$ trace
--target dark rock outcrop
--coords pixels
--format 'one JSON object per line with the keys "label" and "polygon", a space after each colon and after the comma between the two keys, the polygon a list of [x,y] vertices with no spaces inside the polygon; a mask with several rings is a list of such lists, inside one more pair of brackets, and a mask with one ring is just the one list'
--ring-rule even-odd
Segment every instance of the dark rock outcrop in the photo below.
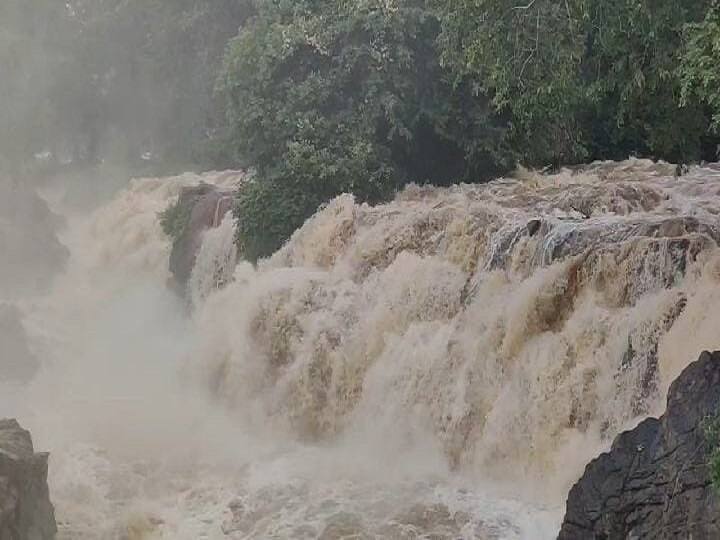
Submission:
{"label": "dark rock outcrop", "polygon": [[179,236],[174,239],[170,260],[169,267],[175,281],[175,286],[183,293],[193,269],[198,252],[202,244],[203,233],[209,229],[218,226],[232,206],[232,192],[223,191],[212,185],[206,183],[202,183],[197,186],[186,187],[182,190],[177,204],[181,212],[188,216],[187,222]]}
{"label": "dark rock outcrop", "polygon": [[620,434],[615,440],[610,451],[601,455],[589,464],[580,480],[574,485],[568,496],[566,513],[559,536],[560,540],[589,539],[646,539],[691,538],[695,540],[720,538],[720,497],[713,491],[708,466],[709,444],[705,437],[704,423],[708,417],[715,417],[720,409],[720,352],[704,352],[697,361],[686,368],[669,389],[666,413],[659,418],[648,418],[632,430]]}
{"label": "dark rock outcrop", "polygon": [[35,454],[29,432],[21,428],[15,420],[0,420],[0,540],[50,540],[55,538],[56,528],[54,510],[49,498],[47,479],[48,465],[47,454]]}

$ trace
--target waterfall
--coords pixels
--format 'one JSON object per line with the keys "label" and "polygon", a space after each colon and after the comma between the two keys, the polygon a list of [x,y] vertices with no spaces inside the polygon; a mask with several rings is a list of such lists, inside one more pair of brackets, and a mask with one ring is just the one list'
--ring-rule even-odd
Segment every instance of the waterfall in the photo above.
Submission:
{"label": "waterfall", "polygon": [[[136,180],[107,205],[70,223],[66,240],[71,262],[47,299],[25,308],[38,355],[50,360],[27,394],[36,410],[23,411],[41,449],[51,450],[51,489],[67,538],[265,538],[339,538],[345,536],[388,538],[551,538],[558,530],[567,491],[591,457],[609,446],[616,434],[661,409],[670,381],[705,348],[719,348],[713,307],[720,301],[720,171],[697,166],[678,179],[671,165],[631,159],[542,176],[528,171],[484,185],[461,185],[444,188],[410,186],[385,205],[368,206],[345,194],[330,202],[300,228],[280,251],[255,266],[236,259],[233,217],[227,216],[205,234],[190,281],[191,313],[165,288],[169,242],[161,233],[156,216],[198,177]],[[232,176],[215,173],[201,177],[207,183],[232,182]]]}
{"label": "waterfall", "polygon": [[220,199],[217,205],[213,227],[204,233],[203,241],[199,251],[189,280],[188,287],[191,303],[195,306],[200,305],[212,291],[219,289],[231,280],[237,260],[237,250],[235,242],[234,219],[229,212],[222,221],[218,220],[219,209],[224,199]]}

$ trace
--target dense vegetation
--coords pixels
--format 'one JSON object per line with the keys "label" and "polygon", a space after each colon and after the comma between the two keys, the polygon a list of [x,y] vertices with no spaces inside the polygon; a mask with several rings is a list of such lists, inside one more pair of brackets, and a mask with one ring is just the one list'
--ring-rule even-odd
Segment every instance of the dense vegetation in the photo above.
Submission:
{"label": "dense vegetation", "polygon": [[714,488],[720,495],[720,414],[706,418],[701,426],[708,444],[709,453],[708,458],[708,466],[711,480]]}
{"label": "dense vegetation", "polygon": [[506,122],[492,110],[489,100],[474,96],[465,84],[454,85],[440,65],[436,41],[440,31],[440,20],[418,0],[384,3],[371,0],[340,2],[335,0],[289,0],[262,4],[255,19],[232,41],[227,52],[221,87],[227,100],[232,139],[238,160],[257,169],[256,181],[238,199],[239,236],[245,252],[252,257],[269,254],[323,202],[343,191],[351,191],[362,200],[382,200],[407,181],[444,183],[461,180],[482,180],[512,166],[514,155],[505,142]]}
{"label": "dense vegetation", "polygon": [[353,191],[361,200],[377,200],[406,182],[480,181],[512,168],[518,160],[532,166],[559,165],[597,159],[622,159],[632,154],[681,162],[714,159],[720,98],[718,94],[718,4],[700,1],[574,0],[530,0],[526,5],[502,0],[461,0],[454,2],[411,0],[342,2],[335,0],[278,1],[265,3],[229,46],[221,79],[236,159],[257,169],[256,181],[238,199],[239,238],[248,256],[269,255],[319,204],[341,191]]}
{"label": "dense vegetation", "polygon": [[407,182],[483,181],[521,164],[543,167],[636,155],[681,162],[715,159],[720,135],[720,8],[717,0],[454,0],[81,0],[65,2],[6,0],[0,7],[0,69],[10,77],[0,77],[0,119],[14,134],[0,142],[0,164],[30,161],[41,150],[75,163],[121,160],[137,166],[150,161],[163,170],[236,166],[254,169],[254,179],[237,195],[238,242],[251,260],[271,253],[321,204],[344,190],[370,202],[384,199]]}
{"label": "dense vegetation", "polygon": [[561,163],[601,158],[621,158],[636,154],[678,161],[700,159],[708,119],[699,103],[693,100],[680,101],[680,78],[676,73],[681,60],[683,29],[689,22],[700,20],[709,7],[698,0],[653,1],[621,0],[534,0],[525,5],[514,5],[502,0],[464,0],[444,19],[443,52],[452,71],[472,78],[491,97],[498,108],[509,111],[512,119],[514,147],[525,149],[523,157],[532,164]]}

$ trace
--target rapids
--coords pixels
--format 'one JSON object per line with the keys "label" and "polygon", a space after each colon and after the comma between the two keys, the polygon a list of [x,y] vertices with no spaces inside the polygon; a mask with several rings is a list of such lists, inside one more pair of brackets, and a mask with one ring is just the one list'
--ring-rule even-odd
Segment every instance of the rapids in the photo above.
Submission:
{"label": "rapids", "polygon": [[32,432],[38,449],[51,451],[50,482],[62,539],[437,538],[553,538],[560,526],[566,493],[591,458],[608,447],[616,434],[661,409],[669,383],[704,349],[720,346],[713,306],[720,305],[720,169],[697,167],[676,178],[674,166],[632,159],[543,175],[527,171],[483,185],[405,188],[392,202],[372,207],[340,195],[305,223],[279,252],[256,267],[236,259],[231,217],[207,233],[189,283],[189,304],[167,288],[170,244],[159,227],[158,214],[176,199],[182,187],[202,181],[232,187],[243,175],[224,173],[136,180],[91,214],[68,215],[61,239],[71,258],[49,293],[19,301],[33,349],[43,366],[29,386],[9,386],[2,391],[2,415],[16,415]]}

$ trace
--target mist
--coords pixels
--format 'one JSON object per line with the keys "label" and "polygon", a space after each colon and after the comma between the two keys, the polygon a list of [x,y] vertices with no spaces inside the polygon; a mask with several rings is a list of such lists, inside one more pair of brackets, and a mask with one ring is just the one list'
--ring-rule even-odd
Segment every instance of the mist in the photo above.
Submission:
{"label": "mist", "polygon": [[214,99],[215,78],[221,64],[225,45],[252,11],[247,3],[224,1],[146,3],[134,1],[113,2],[80,0],[67,2],[7,0],[0,7],[0,98],[0,118],[3,128],[0,144],[2,163],[6,169],[51,174],[62,168],[76,170],[103,164],[132,170],[183,170],[198,166],[205,148],[219,135],[217,105]]}
{"label": "mist", "polygon": [[[594,457],[610,448],[617,435],[662,412],[671,382],[706,348],[715,348],[720,274],[719,170],[716,96],[706,93],[707,41],[718,13],[717,3],[660,2],[661,7],[609,17],[597,2],[534,2],[508,10],[504,2],[173,0],[0,0],[0,418],[15,418],[31,432],[36,452],[49,452],[47,479],[59,540],[240,540],[260,538],[553,539],[561,526],[569,491]],[[627,40],[623,21],[633,18],[639,38]],[[643,58],[636,71],[619,69],[629,59]]]}
{"label": "mist", "polygon": [[[9,0],[0,2],[0,353],[1,417],[15,417],[32,432],[36,449],[52,452],[49,477],[61,538],[140,538],[155,526],[148,525],[147,480],[126,473],[126,483],[118,482],[125,463],[154,462],[151,467],[177,467],[190,475],[199,455],[212,464],[228,463],[236,448],[245,446],[235,425],[195,386],[182,381],[181,364],[193,338],[184,304],[165,287],[169,242],[158,226],[158,215],[168,203],[167,199],[145,208],[129,201],[126,210],[141,215],[157,242],[132,253],[132,236],[144,230],[104,226],[93,212],[105,205],[136,176],[202,168],[218,130],[214,85],[226,41],[236,34],[249,9],[241,2],[137,2],[73,1],[69,2]],[[133,495],[114,505],[107,490],[126,490]],[[191,527],[170,537],[197,538]],[[222,470],[227,472],[243,463],[241,459]]]}

